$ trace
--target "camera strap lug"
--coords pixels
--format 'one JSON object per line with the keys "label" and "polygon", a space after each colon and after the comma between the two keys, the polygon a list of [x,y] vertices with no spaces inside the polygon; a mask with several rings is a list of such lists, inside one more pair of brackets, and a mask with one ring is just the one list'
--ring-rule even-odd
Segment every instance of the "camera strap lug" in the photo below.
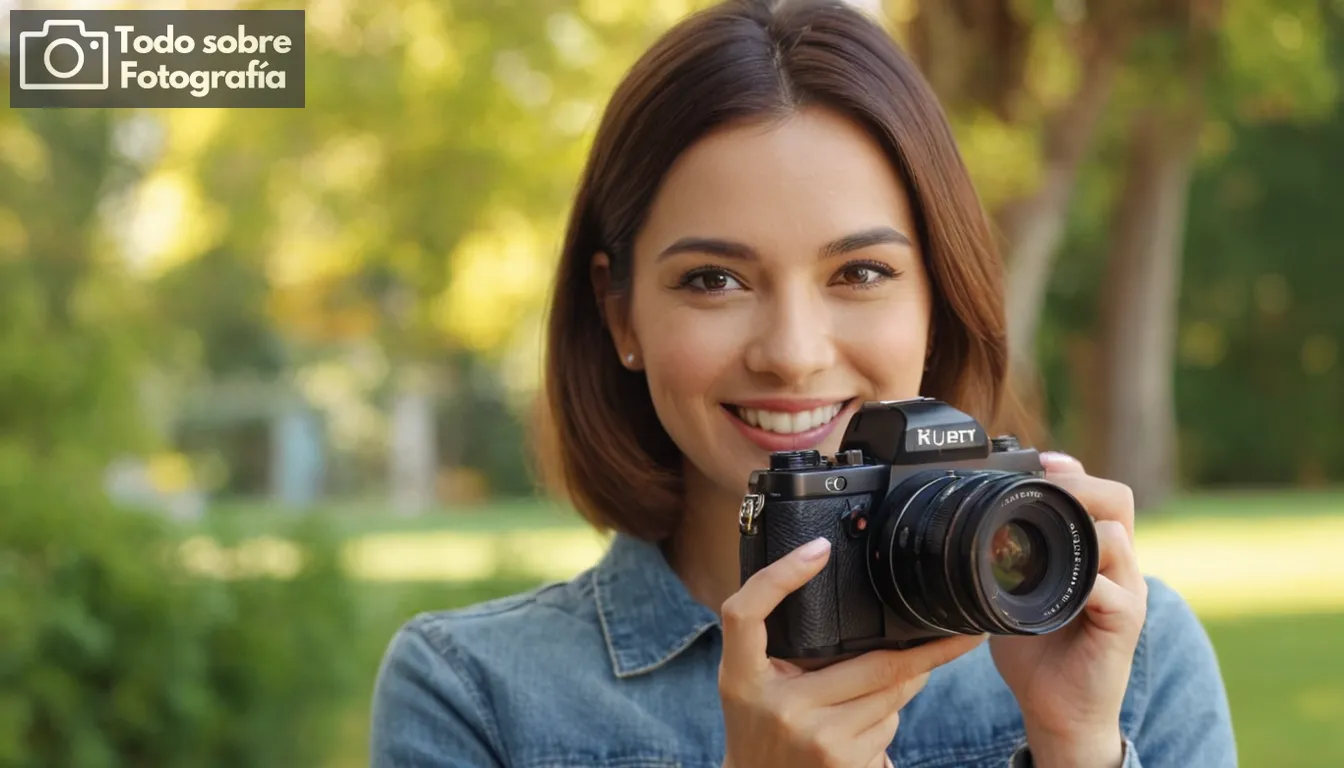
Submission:
{"label": "camera strap lug", "polygon": [[757,525],[764,501],[763,495],[755,493],[749,493],[744,496],[739,513],[739,528],[742,535],[755,535],[758,531]]}

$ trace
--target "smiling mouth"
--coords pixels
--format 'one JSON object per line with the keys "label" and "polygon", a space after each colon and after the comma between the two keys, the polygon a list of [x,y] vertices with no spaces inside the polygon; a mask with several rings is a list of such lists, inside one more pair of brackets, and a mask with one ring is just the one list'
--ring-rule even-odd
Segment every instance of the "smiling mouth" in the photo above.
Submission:
{"label": "smiling mouth", "polygon": [[804,411],[789,412],[747,407],[726,403],[722,406],[736,418],[753,428],[783,435],[793,435],[812,431],[829,424],[854,400],[853,398]]}

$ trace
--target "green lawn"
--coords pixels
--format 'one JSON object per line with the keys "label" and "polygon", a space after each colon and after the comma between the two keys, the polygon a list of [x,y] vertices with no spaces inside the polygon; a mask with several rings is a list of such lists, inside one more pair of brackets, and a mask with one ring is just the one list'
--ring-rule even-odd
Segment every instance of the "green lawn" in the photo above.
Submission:
{"label": "green lawn", "polygon": [[1344,613],[1324,615],[1231,618],[1205,621],[1219,657],[1229,694],[1242,765],[1282,768],[1324,768],[1344,765],[1344,627]]}
{"label": "green lawn", "polygon": [[[1282,766],[1344,766],[1344,556],[1344,493],[1244,493],[1187,497],[1144,517],[1138,524],[1141,560],[1180,589],[1202,615],[1219,655],[1232,705],[1242,765]],[[487,565],[510,564],[527,552],[542,561],[568,547],[584,550],[561,566],[561,571],[578,569],[599,550],[573,514],[551,504],[523,501],[438,513],[415,519],[392,519],[376,514],[376,505],[357,505],[323,511],[356,546],[410,563],[420,560],[429,565],[480,549],[486,541],[501,549]],[[368,692],[386,642],[399,624],[417,612],[467,604],[531,587],[540,577],[525,570],[511,578],[427,578],[407,582],[370,580],[363,585],[364,628],[358,644]],[[221,518],[230,536],[272,534],[283,529],[278,513],[262,506],[237,505],[222,509],[206,530],[217,530]],[[366,765],[367,697],[352,699],[339,768]]]}
{"label": "green lawn", "polygon": [[[401,517],[388,513],[386,503],[378,499],[324,504],[312,510],[343,535],[354,536],[381,533],[411,533],[421,531],[488,532],[566,529],[583,526],[583,521],[568,507],[545,500],[524,498],[437,508],[419,516]],[[1344,490],[1322,491],[1274,491],[1253,489],[1242,491],[1223,491],[1181,496],[1139,515],[1138,529],[1157,532],[1172,526],[1184,526],[1195,520],[1270,521],[1280,518],[1344,518]],[[299,516],[262,501],[226,501],[215,504],[207,520],[199,525],[200,530],[232,536],[266,535],[282,529]]]}

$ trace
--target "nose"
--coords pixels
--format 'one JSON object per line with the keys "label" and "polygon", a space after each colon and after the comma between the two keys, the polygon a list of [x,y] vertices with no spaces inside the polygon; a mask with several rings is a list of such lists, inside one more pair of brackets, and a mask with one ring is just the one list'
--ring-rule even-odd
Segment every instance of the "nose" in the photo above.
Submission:
{"label": "nose", "polygon": [[768,300],[763,302],[757,316],[758,325],[746,352],[746,365],[751,372],[771,376],[787,387],[805,384],[811,376],[833,366],[836,361],[836,351],[832,336],[831,320],[823,298],[811,287],[798,286],[777,292]]}

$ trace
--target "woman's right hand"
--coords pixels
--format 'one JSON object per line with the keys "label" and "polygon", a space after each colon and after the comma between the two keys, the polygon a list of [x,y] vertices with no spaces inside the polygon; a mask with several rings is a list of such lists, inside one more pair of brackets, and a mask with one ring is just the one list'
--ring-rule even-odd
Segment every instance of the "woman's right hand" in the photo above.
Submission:
{"label": "woman's right hand", "polygon": [[900,709],[923,687],[931,670],[972,650],[983,641],[984,636],[959,636],[941,639],[904,651],[871,651],[812,672],[768,656],[765,619],[782,600],[822,570],[830,553],[830,542],[823,537],[802,546],[753,575],[722,607],[723,651],[719,674],[719,689],[724,711],[727,748],[724,768],[755,768],[769,766],[805,766],[809,768],[881,768],[889,764],[885,753],[897,730]]}

